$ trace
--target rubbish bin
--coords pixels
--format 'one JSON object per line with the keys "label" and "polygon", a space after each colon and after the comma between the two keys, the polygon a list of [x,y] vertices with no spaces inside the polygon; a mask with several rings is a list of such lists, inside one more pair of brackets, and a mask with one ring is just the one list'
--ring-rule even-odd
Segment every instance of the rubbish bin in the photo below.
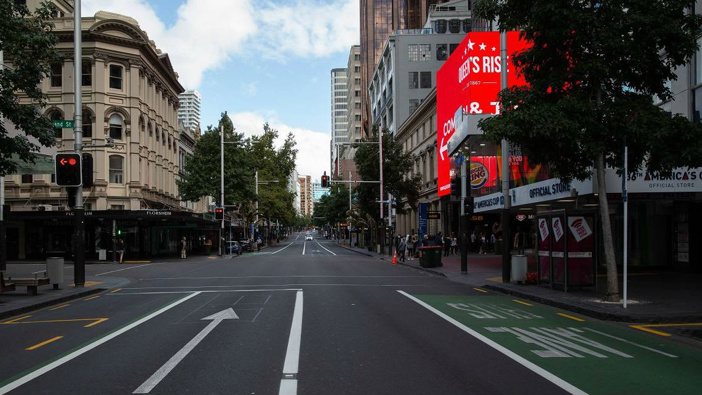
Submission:
{"label": "rubbish bin", "polygon": [[64,257],[48,257],[46,261],[46,267],[47,273],[51,283],[53,284],[53,289],[60,289],[58,286],[64,282]]}
{"label": "rubbish bin", "polygon": [[441,258],[442,256],[442,246],[427,246],[425,247],[419,247],[418,249],[420,253],[420,266],[426,268],[437,267],[442,266]]}
{"label": "rubbish bin", "polygon": [[527,276],[527,255],[512,255],[511,262],[511,281],[518,283],[525,283]]}
{"label": "rubbish bin", "polygon": [[101,261],[106,261],[107,259],[107,250],[105,249],[99,249],[98,252],[98,260]]}

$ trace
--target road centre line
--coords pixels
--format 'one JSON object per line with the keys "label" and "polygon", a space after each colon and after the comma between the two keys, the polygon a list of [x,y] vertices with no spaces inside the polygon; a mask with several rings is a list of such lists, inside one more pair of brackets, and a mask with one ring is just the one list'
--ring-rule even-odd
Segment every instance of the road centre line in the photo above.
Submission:
{"label": "road centre line", "polygon": [[303,244],[303,250],[302,254],[303,256],[305,255],[306,245],[306,241],[304,241]]}
{"label": "road centre line", "polygon": [[11,382],[0,388],[0,395],[5,394],[23,385],[68,362],[89,351],[146,322],[180,304],[200,294],[200,292],[194,292],[134,322],[111,333],[87,345],[33,371],[23,376],[16,380]]}
{"label": "road centre line", "polygon": [[580,318],[576,317],[563,313],[559,313],[561,312],[557,313],[560,316],[570,319],[580,322],[585,322],[585,320]]}
{"label": "road centre line", "polygon": [[301,289],[296,294],[295,304],[288,343],[283,370],[283,377],[281,380],[279,395],[297,395],[297,375],[299,371],[299,361],[302,327],[303,305],[303,293]]}
{"label": "road centre line", "polygon": [[51,343],[61,339],[64,337],[62,336],[57,336],[53,338],[37,344],[27,348],[24,350],[30,351],[34,350],[43,346]]}
{"label": "road centre line", "polygon": [[122,288],[118,288],[116,289],[111,291],[110,294],[115,294],[120,291],[122,290]]}
{"label": "road centre line", "polygon": [[316,243],[325,250],[335,256],[338,255],[334,253],[320,244],[316,239],[315,241]]}
{"label": "road centre line", "polygon": [[587,393],[574,386],[542,368],[513,352],[507,349],[490,339],[473,330],[442,312],[417,298],[398,289],[398,292],[462,330],[473,337],[489,346],[530,370],[562,389],[572,394],[587,395]]}
{"label": "road centre line", "polygon": [[628,340],[611,335],[597,330],[586,327],[582,329],[595,333],[632,345],[663,355],[672,358],[679,358],[675,355],[671,354],[652,348],[635,343]]}

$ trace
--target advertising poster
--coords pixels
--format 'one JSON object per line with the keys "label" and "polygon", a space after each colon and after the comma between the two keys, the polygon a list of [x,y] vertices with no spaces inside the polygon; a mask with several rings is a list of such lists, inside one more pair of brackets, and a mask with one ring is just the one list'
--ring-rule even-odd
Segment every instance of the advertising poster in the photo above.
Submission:
{"label": "advertising poster", "polygon": [[550,273],[550,234],[548,218],[544,217],[539,217],[537,223],[538,229],[537,231],[538,241],[537,245],[538,249],[539,279],[540,282],[551,282]]}
{"label": "advertising poster", "polygon": [[427,234],[428,230],[427,224],[428,218],[428,203],[418,203],[418,231],[419,243],[421,244],[425,235]]}
{"label": "advertising poster", "polygon": [[593,221],[592,217],[576,216],[569,216],[567,220],[568,228],[568,285],[581,286],[592,286],[595,282],[594,244]]}
{"label": "advertising poster", "polygon": [[552,245],[552,252],[551,252],[553,268],[553,284],[564,285],[565,283],[565,243],[566,239],[564,236],[563,219],[560,217],[552,217],[552,232],[553,236]]}
{"label": "advertising poster", "polygon": [[[498,114],[500,110],[497,94],[501,89],[501,56],[500,33],[495,31],[489,32],[472,32],[467,35],[437,73],[437,135],[438,196],[450,195],[450,158],[448,154],[448,143],[456,128],[456,122],[462,120],[464,116]],[[527,45],[526,41],[519,38],[520,32],[507,32],[507,46],[509,55],[523,50]],[[523,77],[513,70],[514,66],[507,68],[509,86],[525,85]]]}

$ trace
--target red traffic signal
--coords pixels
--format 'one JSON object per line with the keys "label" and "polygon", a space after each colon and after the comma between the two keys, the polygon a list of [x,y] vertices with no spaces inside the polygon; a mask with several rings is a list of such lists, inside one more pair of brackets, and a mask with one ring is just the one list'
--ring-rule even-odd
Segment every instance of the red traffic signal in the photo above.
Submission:
{"label": "red traffic signal", "polygon": [[321,179],[321,185],[324,189],[325,188],[329,187],[329,182],[328,177],[327,175],[323,175]]}
{"label": "red traffic signal", "polygon": [[80,154],[74,153],[61,153],[55,155],[56,184],[60,186],[73,187],[82,186],[82,163]]}
{"label": "red traffic signal", "polygon": [[218,208],[215,208],[215,220],[223,220],[224,218],[224,209],[220,207],[216,207]]}

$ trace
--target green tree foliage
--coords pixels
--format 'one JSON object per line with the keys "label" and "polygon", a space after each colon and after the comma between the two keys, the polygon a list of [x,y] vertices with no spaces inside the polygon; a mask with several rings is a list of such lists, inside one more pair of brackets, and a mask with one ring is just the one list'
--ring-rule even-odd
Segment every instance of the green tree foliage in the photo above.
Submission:
{"label": "green tree foliage", "polygon": [[242,134],[236,133],[229,117],[224,112],[217,128],[210,125],[198,141],[192,156],[187,159],[184,169],[185,175],[182,180],[177,181],[180,194],[182,199],[192,201],[198,201],[205,196],[212,196],[219,202],[221,186],[220,125],[223,129],[225,142],[224,147],[224,187],[226,205],[233,205],[254,199],[254,174],[249,160],[251,147],[250,142],[245,141]]}
{"label": "green tree foliage", "polygon": [[[403,152],[402,146],[393,140],[388,130],[383,133],[383,176],[385,200],[388,193],[392,194],[397,202],[402,202],[405,198],[412,208],[416,207],[419,194],[421,177],[417,175],[411,178],[406,175],[414,163],[411,154]],[[358,173],[362,180],[375,181],[379,180],[379,144],[359,144],[354,158]],[[360,184],[356,189],[360,211],[369,214],[375,218],[379,218],[379,184]],[[373,138],[365,141],[372,142],[379,142],[378,129],[374,128]],[[403,205],[397,204],[397,213],[404,213]]]}
{"label": "green tree foliage", "polygon": [[[278,131],[271,128],[267,123],[263,125],[263,134],[252,138],[249,167],[258,172],[259,184],[259,211],[265,218],[278,221],[287,225],[295,222],[296,212],[293,207],[294,195],[288,188],[289,177],[295,167],[295,162],[297,154],[296,144],[293,133],[289,133],[282,146],[276,149],[274,143],[279,135]],[[278,182],[269,182],[276,179]]]}
{"label": "green tree foliage", "polygon": [[[11,160],[12,154],[16,155],[23,161],[33,163],[33,153],[39,150],[40,146],[51,146],[55,143],[53,127],[50,121],[40,113],[39,109],[46,105],[46,96],[41,90],[42,79],[50,74],[50,63],[61,59],[54,48],[58,38],[52,33],[53,25],[49,21],[56,8],[52,3],[45,3],[32,14],[25,6],[9,0],[0,2],[0,49],[3,53],[5,62],[10,64],[0,71],[0,115],[15,126],[21,132],[16,136],[10,137],[4,123],[0,122],[0,175],[12,174],[16,169],[16,164]],[[20,104],[18,94],[29,99],[31,104]],[[35,140],[27,139],[32,136]]]}
{"label": "green tree foliage", "polygon": [[644,165],[650,170],[666,171],[678,166],[702,166],[702,141],[699,126],[682,116],[669,113],[653,104],[653,95],[663,100],[673,98],[666,82],[676,79],[675,69],[689,62],[696,50],[702,17],[687,12],[694,3],[686,0],[653,1],[649,0],[578,1],[528,0],[482,0],[476,7],[477,15],[490,20],[498,19],[503,30],[519,30],[534,46],[512,58],[524,74],[529,87],[517,87],[501,92],[503,113],[479,123],[487,136],[495,141],[504,138],[519,146],[531,161],[547,165],[554,174],[565,180],[589,178],[593,172],[593,165],[598,178],[605,256],[608,274],[608,300],[619,300],[614,251],[603,175],[605,166],[621,168],[624,140],[629,147],[629,164],[632,172]]}
{"label": "green tree foliage", "polygon": [[336,183],[331,185],[329,194],[322,196],[319,202],[315,203],[314,210],[314,216],[324,218],[319,222],[315,221],[315,223],[319,225],[328,224],[335,224],[339,222],[345,222],[349,214],[349,190],[343,185]]}

